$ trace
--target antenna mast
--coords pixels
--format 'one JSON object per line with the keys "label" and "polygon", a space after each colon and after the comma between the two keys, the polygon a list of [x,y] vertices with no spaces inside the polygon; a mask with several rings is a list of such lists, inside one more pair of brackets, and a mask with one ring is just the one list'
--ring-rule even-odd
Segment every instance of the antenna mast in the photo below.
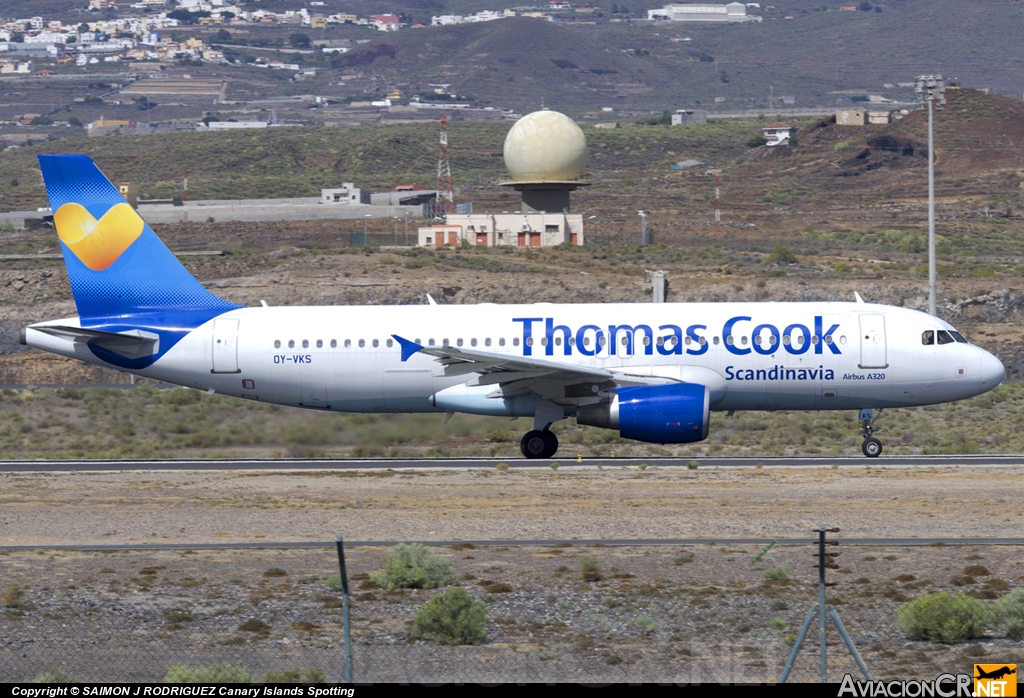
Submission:
{"label": "antenna mast", "polygon": [[440,119],[440,151],[438,165],[436,193],[435,217],[443,217],[455,212],[454,196],[452,184],[449,157],[447,114],[442,112]]}

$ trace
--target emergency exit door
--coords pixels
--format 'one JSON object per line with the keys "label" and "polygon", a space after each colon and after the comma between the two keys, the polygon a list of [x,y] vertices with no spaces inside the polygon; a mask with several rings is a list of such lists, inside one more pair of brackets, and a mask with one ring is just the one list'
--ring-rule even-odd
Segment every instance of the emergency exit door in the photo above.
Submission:
{"label": "emergency exit door", "polygon": [[885,325],[884,314],[863,314],[859,316],[861,354],[860,368],[887,368],[887,355]]}
{"label": "emergency exit door", "polygon": [[237,357],[237,340],[239,323],[239,319],[214,319],[212,338],[212,373],[239,373]]}

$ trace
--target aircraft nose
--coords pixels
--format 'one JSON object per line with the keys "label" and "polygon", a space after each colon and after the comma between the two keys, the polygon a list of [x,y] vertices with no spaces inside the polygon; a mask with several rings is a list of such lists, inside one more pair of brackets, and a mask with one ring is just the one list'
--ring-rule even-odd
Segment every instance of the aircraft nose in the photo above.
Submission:
{"label": "aircraft nose", "polygon": [[1002,362],[996,356],[984,350],[980,362],[980,369],[979,373],[982,385],[989,389],[993,388],[999,384],[1005,377],[1005,368]]}

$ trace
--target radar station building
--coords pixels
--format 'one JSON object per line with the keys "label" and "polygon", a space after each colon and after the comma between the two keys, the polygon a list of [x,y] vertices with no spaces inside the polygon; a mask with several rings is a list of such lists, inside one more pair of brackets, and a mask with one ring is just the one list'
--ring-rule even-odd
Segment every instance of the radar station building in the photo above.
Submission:
{"label": "radar station building", "polygon": [[418,229],[418,245],[428,247],[463,245],[537,247],[564,244],[583,245],[583,215],[570,213],[570,193],[580,187],[590,185],[584,172],[587,162],[587,148],[585,135],[576,123],[563,114],[545,109],[526,115],[515,123],[507,135],[504,145],[504,161],[510,175],[499,182],[499,186],[512,188],[521,193],[521,211],[501,214],[477,213],[447,215],[444,222]]}

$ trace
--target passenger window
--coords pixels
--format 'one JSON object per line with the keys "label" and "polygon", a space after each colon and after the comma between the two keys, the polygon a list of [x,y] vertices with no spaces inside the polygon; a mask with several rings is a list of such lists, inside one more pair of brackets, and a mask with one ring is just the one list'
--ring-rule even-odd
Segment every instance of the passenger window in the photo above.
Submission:
{"label": "passenger window", "polygon": [[606,339],[603,334],[598,337],[598,338],[597,342],[599,347],[604,347],[606,344]]}
{"label": "passenger window", "polygon": [[435,346],[435,340],[434,338],[430,338],[428,341],[428,346]]}
{"label": "passenger window", "polygon": [[833,344],[833,339],[832,335],[829,335],[825,337],[825,342],[828,346]]}
{"label": "passenger window", "polygon": [[583,344],[586,348],[590,346],[590,338],[585,336],[583,339]]}
{"label": "passenger window", "polygon": [[922,345],[932,345],[935,343],[934,338],[934,331],[930,330],[925,330],[922,335]]}
{"label": "passenger window", "polygon": [[499,346],[505,346],[505,339],[503,338],[499,338]]}
{"label": "passenger window", "polygon": [[365,346],[365,340],[361,339],[359,340],[358,341],[358,345],[360,348],[364,348]]}
{"label": "passenger window", "polygon": [[548,342],[548,341],[547,337],[542,337],[541,340],[541,346],[547,346]]}
{"label": "passenger window", "polygon": [[725,343],[730,346],[734,345],[734,340],[732,336],[731,335],[725,338]]}
{"label": "passenger window", "polygon": [[[702,337],[700,337],[699,339],[699,343],[702,347],[703,346],[707,344],[707,342],[706,338]],[[717,337],[716,339],[716,344],[717,342]]]}
{"label": "passenger window", "polygon": [[937,333],[937,343],[940,345],[952,343],[955,341],[946,330],[939,330]]}
{"label": "passenger window", "polygon": [[513,338],[513,346],[519,346],[520,342],[519,338],[517,337],[515,338]]}
{"label": "passenger window", "polygon": [[308,348],[309,346],[309,341],[304,339],[303,341],[302,339],[302,348]]}
{"label": "passenger window", "polygon": [[819,342],[819,337],[817,336],[812,336],[811,339],[811,344],[816,346]]}
{"label": "passenger window", "polygon": [[417,338],[413,341],[417,344],[422,344],[422,342],[420,338]]}
{"label": "passenger window", "polygon": [[388,348],[393,347],[393,339],[390,339],[390,338],[386,340],[386,344]]}
{"label": "passenger window", "polygon": [[485,341],[485,346],[490,347],[491,345],[491,338],[486,338]]}
{"label": "passenger window", "polygon": [[337,341],[336,339],[332,339],[330,342],[330,346],[332,349],[337,347]]}
{"label": "passenger window", "polygon": [[318,348],[322,348],[323,345],[323,341],[319,339],[317,340],[316,341],[316,347]]}
{"label": "passenger window", "polygon": [[457,344],[457,346],[462,347],[463,345],[463,340],[462,338],[458,338],[456,342]]}
{"label": "passenger window", "polygon": [[527,346],[533,346],[534,342],[534,338],[530,337],[526,339],[526,342]]}
{"label": "passenger window", "polygon": [[274,343],[274,348],[280,348],[281,346],[281,341],[279,340],[275,340]]}
{"label": "passenger window", "polygon": [[784,335],[782,339],[783,344],[787,346],[791,344],[791,339],[789,335]]}
{"label": "passenger window", "polygon": [[554,339],[554,343],[557,347],[562,345],[562,338],[560,337],[555,337]]}
{"label": "passenger window", "polygon": [[450,343],[448,338],[444,338],[442,341],[442,345],[443,347],[447,347],[450,346]]}
{"label": "passenger window", "polygon": [[575,337],[569,336],[567,340],[567,344],[571,347],[576,345]]}
{"label": "passenger window", "polygon": [[962,335],[961,333],[954,331],[950,331],[951,336],[953,337],[956,342],[961,343],[969,343]]}
{"label": "passenger window", "polygon": [[[741,339],[741,344],[745,346],[746,346],[748,342],[748,338],[746,336],[742,336]],[[759,334],[755,339],[754,338],[755,343],[760,344],[761,342],[761,338]]]}
{"label": "passenger window", "polygon": [[621,345],[625,347],[626,346],[628,345],[629,341],[629,337],[627,336],[623,336],[621,340]]}
{"label": "passenger window", "polygon": [[379,340],[377,339],[373,339],[372,341],[372,345],[375,349],[376,348],[379,346]]}
{"label": "passenger window", "polygon": [[476,338],[472,338],[470,341],[470,345],[473,347],[476,347],[477,345],[477,340]]}
{"label": "passenger window", "polygon": [[350,339],[346,339],[344,342],[344,347],[346,348],[350,348],[351,346],[351,341]]}
{"label": "passenger window", "polygon": [[719,337],[715,336],[713,339],[713,343],[717,346],[719,343]]}
{"label": "passenger window", "polygon": [[691,337],[687,336],[688,337],[685,337],[684,343],[688,346],[692,343]]}
{"label": "passenger window", "polygon": [[288,343],[288,347],[290,348],[294,348],[295,344],[294,340],[289,340]]}

